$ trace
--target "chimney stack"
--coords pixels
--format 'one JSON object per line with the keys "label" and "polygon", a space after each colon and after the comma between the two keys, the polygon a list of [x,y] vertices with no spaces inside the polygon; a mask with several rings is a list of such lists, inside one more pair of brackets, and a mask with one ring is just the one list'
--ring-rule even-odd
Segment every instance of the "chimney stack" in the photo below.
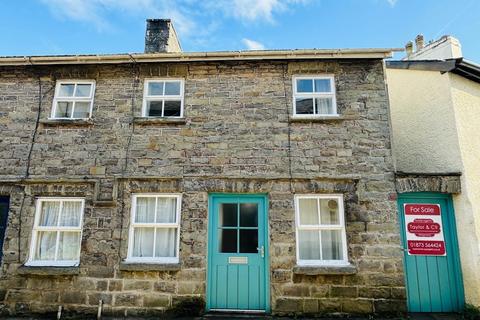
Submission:
{"label": "chimney stack", "polygon": [[406,56],[401,60],[438,60],[457,59],[463,57],[461,47],[460,41],[452,36],[447,35],[440,38],[434,41],[430,41],[425,46],[423,35],[419,34],[415,39],[416,47],[414,51],[412,40],[408,42],[405,47],[406,52]]}
{"label": "chimney stack", "polygon": [[407,52],[407,57],[411,56],[413,52],[413,43],[414,42],[410,41],[405,45],[406,54]]}
{"label": "chimney stack", "polygon": [[182,52],[181,47],[174,28],[172,23],[170,19],[147,19],[146,23],[145,46],[145,53],[155,53],[178,52]]}
{"label": "chimney stack", "polygon": [[418,34],[420,35],[417,35],[415,39],[416,47],[416,52],[417,52],[424,48],[424,38],[422,34]]}

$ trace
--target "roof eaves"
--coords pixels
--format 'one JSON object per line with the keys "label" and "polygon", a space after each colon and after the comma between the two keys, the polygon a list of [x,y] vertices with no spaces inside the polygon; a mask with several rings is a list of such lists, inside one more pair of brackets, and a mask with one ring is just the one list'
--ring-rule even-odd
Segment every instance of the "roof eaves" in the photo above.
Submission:
{"label": "roof eaves", "polygon": [[79,64],[116,64],[138,62],[142,62],[146,63],[155,62],[219,61],[238,60],[282,60],[305,59],[382,59],[391,57],[393,52],[404,49],[387,48],[385,49],[313,49],[291,50],[264,50],[242,51],[197,52],[181,53],[135,53],[96,55],[71,55],[49,56],[24,56],[0,57],[0,66],[17,65],[34,65]]}
{"label": "roof eaves", "polygon": [[433,71],[448,72],[455,68],[456,60],[402,60],[386,61],[386,67],[392,69],[401,69],[418,70]]}
{"label": "roof eaves", "polygon": [[456,67],[451,72],[476,82],[480,84],[480,65],[474,63],[470,61],[463,59],[462,59],[457,62]]}
{"label": "roof eaves", "polygon": [[420,70],[428,71],[451,72],[455,74],[459,75],[476,82],[480,84],[480,65],[470,61],[460,58],[458,59],[436,60],[416,60],[386,61],[386,67],[390,69],[397,69]]}

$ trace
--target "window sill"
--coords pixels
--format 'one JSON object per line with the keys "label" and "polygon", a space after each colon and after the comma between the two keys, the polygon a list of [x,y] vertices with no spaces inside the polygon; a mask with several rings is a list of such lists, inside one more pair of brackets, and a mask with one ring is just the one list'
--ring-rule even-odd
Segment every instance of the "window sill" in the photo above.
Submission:
{"label": "window sill", "polygon": [[134,119],[134,123],[143,125],[158,124],[179,125],[186,124],[186,119],[184,118],[178,118],[158,117],[135,117]]}
{"label": "window sill", "polygon": [[125,262],[121,262],[119,268],[120,271],[178,271],[182,268],[181,267],[180,263],[145,263]]}
{"label": "window sill", "polygon": [[335,265],[327,266],[298,266],[298,265],[293,268],[293,272],[296,274],[311,275],[352,275],[357,273],[357,269],[354,265],[348,264],[350,265],[343,265],[333,266]]}
{"label": "window sill", "polygon": [[336,121],[341,121],[346,119],[346,118],[340,115],[333,115],[329,116],[293,116],[290,118],[290,122],[317,122]]}
{"label": "window sill", "polygon": [[56,126],[60,125],[65,126],[87,126],[92,125],[94,124],[92,119],[40,119],[39,123],[45,126]]}
{"label": "window sill", "polygon": [[51,276],[55,276],[74,275],[78,275],[80,269],[78,266],[72,267],[65,267],[43,266],[27,266],[23,265],[17,269],[17,273],[23,275],[30,275]]}

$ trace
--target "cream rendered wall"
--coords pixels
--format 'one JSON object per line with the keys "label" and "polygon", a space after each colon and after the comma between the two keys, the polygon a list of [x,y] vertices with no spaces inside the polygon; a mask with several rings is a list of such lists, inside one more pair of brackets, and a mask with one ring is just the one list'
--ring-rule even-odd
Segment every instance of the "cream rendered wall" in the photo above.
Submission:
{"label": "cream rendered wall", "polygon": [[396,69],[387,68],[387,80],[389,91],[393,141],[393,152],[397,171],[421,173],[436,173],[457,172],[461,171],[462,167],[455,125],[455,121],[450,93],[450,83],[448,73],[442,74],[437,71],[431,71]]}
{"label": "cream rendered wall", "polygon": [[480,307],[480,186],[480,84],[450,73],[441,74],[437,71],[394,69],[387,69],[387,79],[389,91],[393,141],[393,153],[397,171],[442,174],[449,172],[461,172],[462,193],[453,196],[455,216],[464,283],[466,303]]}
{"label": "cream rendered wall", "polygon": [[462,193],[454,197],[454,204],[456,215],[457,226],[466,296],[466,302],[476,306],[480,306],[480,233],[480,84],[450,73],[451,91],[461,156],[463,161],[462,182]]}

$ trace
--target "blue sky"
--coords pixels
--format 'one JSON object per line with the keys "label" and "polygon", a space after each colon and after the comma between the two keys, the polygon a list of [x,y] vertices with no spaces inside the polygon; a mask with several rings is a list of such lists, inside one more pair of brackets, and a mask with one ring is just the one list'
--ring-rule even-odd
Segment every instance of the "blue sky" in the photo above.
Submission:
{"label": "blue sky", "polygon": [[460,39],[465,57],[480,63],[480,21],[478,14],[480,7],[480,0],[199,0],[3,0],[0,5],[0,55],[35,55],[142,52],[144,47],[145,18],[173,18],[184,51],[208,51],[253,49],[330,48],[401,47],[409,40],[413,40],[418,33],[423,33],[427,42],[448,33]]}

